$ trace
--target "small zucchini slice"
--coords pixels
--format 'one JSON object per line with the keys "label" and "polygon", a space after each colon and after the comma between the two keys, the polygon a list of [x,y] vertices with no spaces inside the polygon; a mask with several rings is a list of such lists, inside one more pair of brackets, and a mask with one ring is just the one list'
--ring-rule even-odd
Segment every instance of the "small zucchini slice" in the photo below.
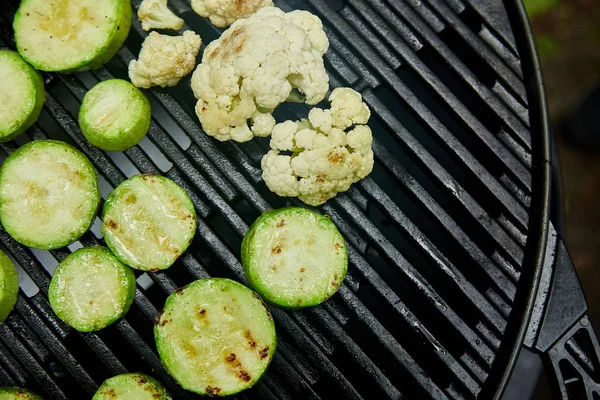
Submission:
{"label": "small zucchini slice", "polygon": [[55,249],[63,247],[75,241],[89,229],[95,217],[100,201],[100,195],[96,171],[88,159],[80,152],[64,142],[48,140],[32,141],[21,147],[8,157],[0,169],[0,219],[6,231],[16,240],[26,246],[42,249]]}
{"label": "small zucchini slice", "polygon": [[108,379],[103,383],[93,397],[92,400],[171,400],[170,396],[163,386],[155,379],[147,375],[139,373],[128,373],[115,376]]}
{"label": "small zucchini slice", "polygon": [[42,397],[26,389],[15,387],[0,387],[0,400],[43,400]]}
{"label": "small zucchini slice", "polygon": [[103,64],[115,55],[127,37],[131,25],[132,11],[129,0],[22,0],[13,21],[15,39],[18,51],[24,59],[38,70],[61,72],[65,73],[95,68]]}
{"label": "small zucchini slice", "polygon": [[232,280],[221,278],[211,278],[198,280],[168,296],[163,312],[155,318],[154,334],[159,356],[169,372],[183,388],[202,395],[223,396],[234,394],[251,387],[262,377],[272,359],[276,348],[276,339],[275,326],[269,310],[258,295],[244,286]]}
{"label": "small zucchini slice", "polygon": [[121,183],[108,197],[104,205],[102,217],[103,224],[101,229],[108,247],[124,263],[136,269],[155,272],[170,267],[187,248],[193,239],[196,228],[196,215],[194,207],[187,193],[173,181],[163,176],[146,174],[135,176]]}
{"label": "small zucchini slice", "polygon": [[269,211],[258,218],[250,228],[243,239],[241,253],[245,276],[251,286],[268,301],[281,307],[294,309],[318,305],[328,299],[341,287],[347,271],[348,259],[344,239],[333,222],[327,217],[308,209],[291,207]]}
{"label": "small zucchini slice", "polygon": [[79,249],[72,253],[59,264],[53,275],[50,283],[48,296],[51,307],[58,317],[70,326],[81,332],[88,332],[101,329],[111,324],[123,316],[129,310],[134,298],[136,287],[136,281],[132,269],[122,264],[106,247],[96,246]]}
{"label": "small zucchini slice", "polygon": [[79,114],[79,123],[84,135],[91,144],[103,150],[120,151],[126,150],[137,144],[147,133],[150,125],[151,115],[150,103],[145,95],[137,88],[129,82],[119,79],[111,79],[99,83],[87,92],[83,99]]}
{"label": "small zucchini slice", "polygon": [[4,322],[14,307],[18,298],[19,285],[17,272],[13,263],[7,255],[0,250],[0,323]]}
{"label": "small zucchini slice", "polygon": [[4,142],[12,139],[23,132],[37,120],[43,105],[45,98],[43,81],[40,73],[33,68],[22,59],[17,52],[6,50],[0,50],[0,105],[0,142]]}

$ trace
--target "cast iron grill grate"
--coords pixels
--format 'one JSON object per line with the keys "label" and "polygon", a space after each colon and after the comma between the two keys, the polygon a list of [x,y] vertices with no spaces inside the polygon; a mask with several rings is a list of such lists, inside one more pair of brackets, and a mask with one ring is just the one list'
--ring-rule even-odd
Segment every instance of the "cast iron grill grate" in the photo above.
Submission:
{"label": "cast iron grill grate", "polygon": [[[348,243],[350,265],[347,279],[340,292],[324,305],[308,311],[288,312],[272,308],[281,345],[268,373],[256,387],[237,398],[400,398],[475,398],[494,369],[493,362],[503,339],[518,285],[528,238],[532,153],[527,97],[517,48],[502,4],[484,5],[479,1],[443,0],[288,0],[275,3],[285,10],[305,7],[322,18],[331,44],[326,60],[332,87],[348,86],[360,91],[373,112],[370,124],[374,132],[375,170],[369,177],[319,208],[336,222]],[[135,17],[130,35],[117,56],[98,70],[70,75],[45,74],[47,99],[38,123],[14,141],[0,145],[2,161],[21,144],[34,139],[62,139],[82,150],[95,164],[100,176],[103,198],[124,179],[138,173],[162,173],[188,190],[198,213],[198,233],[188,252],[167,272],[140,274],[134,306],[124,319],[100,332],[83,334],[70,329],[52,313],[46,298],[50,275],[57,264],[78,247],[101,244],[98,219],[91,231],[67,248],[49,252],[23,248],[0,229],[0,242],[22,269],[22,292],[15,311],[0,328],[0,384],[26,386],[50,398],[89,398],[105,378],[128,371],[148,372],[163,382],[178,400],[197,397],[180,389],[161,366],[152,338],[153,317],[173,290],[201,277],[220,276],[243,280],[238,254],[245,230],[262,211],[295,203],[269,193],[260,177],[260,160],[268,145],[268,139],[243,144],[215,142],[202,132],[193,110],[195,103],[187,78],[176,88],[147,90],[153,109],[153,121],[147,139],[125,153],[103,152],[86,143],[78,127],[77,114],[82,95],[98,81],[115,77],[127,79],[127,63],[138,54],[145,33]],[[208,44],[220,31],[192,12],[188,1],[170,0],[171,6]],[[10,26],[18,1],[10,0],[0,12],[0,46],[15,47]],[[308,110],[300,105],[282,105],[275,114],[278,120],[303,117]]]}

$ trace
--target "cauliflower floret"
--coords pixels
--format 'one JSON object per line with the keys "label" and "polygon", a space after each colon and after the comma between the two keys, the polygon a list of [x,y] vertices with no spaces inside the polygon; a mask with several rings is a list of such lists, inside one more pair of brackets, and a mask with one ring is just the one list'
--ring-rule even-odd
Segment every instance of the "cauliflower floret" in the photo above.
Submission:
{"label": "cauliflower floret", "polygon": [[152,86],[175,86],[181,79],[192,71],[196,63],[196,57],[200,48],[201,42],[201,37],[191,31],[185,31],[182,36],[174,36],[162,35],[156,32],[151,32],[143,43],[138,60],[132,60],[129,65],[129,76],[132,83],[137,87],[148,88]]}
{"label": "cauliflower floret", "polygon": [[315,104],[323,100],[329,88],[329,79],[323,63],[323,54],[327,51],[328,43],[319,18],[305,11],[295,11],[288,13],[274,7],[265,7],[246,19],[237,21],[218,39],[209,44],[204,53],[202,62],[196,69],[192,77],[192,88],[198,101],[196,111],[205,132],[221,141],[228,140],[247,141],[256,136],[269,136],[275,121],[271,115],[272,110],[298,90],[305,96],[306,103]]}
{"label": "cauliflower floret", "polygon": [[272,0],[192,0],[191,4],[194,11],[201,16],[209,18],[212,24],[218,27],[227,27],[237,20],[246,18],[261,8],[274,5]]}
{"label": "cauliflower floret", "polygon": [[138,10],[138,17],[142,24],[142,28],[147,31],[154,29],[169,29],[178,30],[182,28],[184,24],[184,20],[174,14],[167,6],[167,0],[143,0]]}
{"label": "cauliflower floret", "polygon": [[[271,149],[262,159],[261,164],[263,171],[262,176],[269,189],[280,196],[297,197],[305,203],[314,206],[322,204],[340,192],[347,191],[352,184],[367,176],[373,170],[372,131],[366,124],[370,116],[370,111],[366,104],[362,102],[362,95],[348,88],[336,88],[329,98],[331,105],[329,110],[315,108],[310,111],[308,120],[296,121],[287,121],[278,124],[273,128],[270,145]],[[293,153],[290,155],[279,154],[283,151]]]}

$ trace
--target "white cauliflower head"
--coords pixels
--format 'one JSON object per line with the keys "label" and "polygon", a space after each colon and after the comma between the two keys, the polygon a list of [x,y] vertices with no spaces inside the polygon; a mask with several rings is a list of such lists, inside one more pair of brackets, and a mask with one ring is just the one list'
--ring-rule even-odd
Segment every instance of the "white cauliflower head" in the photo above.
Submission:
{"label": "white cauliflower head", "polygon": [[209,18],[212,24],[218,27],[227,27],[237,20],[246,18],[261,8],[274,5],[272,0],[192,0],[191,4],[194,11],[201,16]]}
{"label": "white cauliflower head", "polygon": [[138,10],[138,17],[144,30],[148,31],[152,29],[169,29],[178,30],[182,28],[185,21],[173,13],[167,6],[167,0],[143,0]]}
{"label": "white cauliflower head", "polygon": [[151,32],[143,43],[138,60],[132,60],[129,65],[129,76],[132,83],[137,87],[148,88],[152,86],[174,86],[185,76],[191,72],[196,64],[196,57],[200,48],[201,42],[201,37],[191,31],[185,31],[183,35],[177,36],[162,35],[156,32]]}
{"label": "white cauliflower head", "polygon": [[[373,170],[372,132],[366,124],[370,116],[370,111],[366,104],[362,102],[362,95],[348,88],[336,88],[329,98],[331,105],[327,111],[316,107],[309,112],[308,120],[296,121],[287,121],[276,125],[273,129],[271,140],[271,149],[262,159],[263,178],[269,189],[280,196],[297,197],[306,204],[316,206],[322,204],[340,192],[348,190],[351,185],[367,176]],[[280,154],[288,151],[290,155]]]}
{"label": "white cauliflower head", "polygon": [[221,37],[208,45],[204,53],[202,62],[192,76],[192,88],[197,99],[196,112],[206,133],[222,141],[231,139],[241,142],[247,141],[256,136],[268,136],[275,122],[271,114],[273,109],[290,97],[294,89],[300,90],[308,104],[315,104],[324,99],[329,87],[329,79],[323,63],[323,54],[328,50],[328,42],[319,18],[305,11],[295,11],[288,13],[274,7],[265,7],[246,19],[236,21]]}

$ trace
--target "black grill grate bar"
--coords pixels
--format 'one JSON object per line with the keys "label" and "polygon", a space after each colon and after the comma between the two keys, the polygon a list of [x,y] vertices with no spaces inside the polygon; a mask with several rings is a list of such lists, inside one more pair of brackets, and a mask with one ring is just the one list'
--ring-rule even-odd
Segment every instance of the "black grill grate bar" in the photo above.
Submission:
{"label": "black grill grate bar", "polygon": [[[19,360],[11,365],[21,364],[35,380],[39,386],[43,387],[46,392],[55,397],[62,399],[66,398],[64,393],[60,387],[53,380],[39,363],[31,354],[25,346],[5,324],[0,324],[0,338],[5,345],[9,348],[14,357],[12,361]],[[22,371],[19,367],[14,369],[19,369],[19,373]]]}
{"label": "black grill grate bar", "polygon": [[[518,58],[515,57],[513,48],[509,49],[505,47],[506,53],[504,61],[501,57],[501,55],[492,50],[485,41],[474,32],[463,22],[459,16],[466,8],[465,4],[462,11],[452,10],[444,1],[436,0],[426,0],[437,12],[439,16],[445,20],[447,26],[452,26],[465,40],[486,62],[491,67],[497,72],[498,76],[502,78],[520,98],[520,100],[523,104],[527,104],[527,95],[525,87],[522,80],[522,73],[518,65]],[[503,3],[500,3],[500,7],[503,7]]]}
{"label": "black grill grate bar", "polygon": [[[531,150],[530,135],[527,129],[528,121],[524,121],[507,109],[507,105],[503,103],[492,90],[479,81],[475,75],[427,25],[411,8],[403,2],[390,2],[391,6],[417,31],[421,34],[426,42],[442,57],[448,61],[448,65],[475,91],[481,100],[488,104],[498,117],[502,119],[511,130],[526,147],[529,151]],[[488,51],[483,54],[479,52],[480,48],[476,49],[485,59],[496,74],[498,84],[504,80],[514,90],[519,94],[518,104],[526,104],[525,88],[521,79],[499,59],[485,47]],[[407,61],[412,64],[413,68],[417,73],[424,71],[422,63],[419,63],[417,55],[411,52],[403,51]],[[451,27],[447,26],[447,29],[454,29],[459,22],[454,18]],[[477,37],[468,39],[472,41],[482,40]],[[470,115],[462,110],[458,115]],[[367,1],[373,6],[374,0],[359,0]],[[448,19],[448,14],[443,16]],[[507,96],[511,96],[507,91]]]}
{"label": "black grill grate bar", "polygon": [[[463,209],[475,219],[488,233],[491,239],[495,241],[501,248],[506,250],[511,258],[517,265],[521,265],[523,257],[523,251],[500,225],[490,217],[471,195],[462,188],[458,183],[423,147],[408,131],[372,92],[368,91],[364,93],[364,97],[368,104],[377,112],[380,117],[411,150],[419,158],[423,160],[423,167],[434,176],[446,187],[446,191],[462,205]],[[399,163],[378,141],[374,139],[373,146],[375,154],[388,170]],[[521,210],[525,211],[518,205]]]}
{"label": "black grill grate bar", "polygon": [[[464,247],[476,263],[481,266],[496,287],[509,301],[513,301],[516,290],[515,286],[488,257],[442,208],[430,196],[415,180],[411,178],[401,165],[397,163],[391,154],[382,146],[378,142],[374,142],[374,150],[378,157],[383,159],[382,162],[407,189],[430,211],[432,216],[438,220],[446,230],[460,245]],[[497,301],[492,302],[497,305],[502,304]]]}
{"label": "black grill grate bar", "polygon": [[[24,370],[20,363],[18,362],[4,345],[5,342],[0,341],[0,371],[2,375],[1,379],[6,379],[7,384],[17,386],[23,386],[27,382],[28,372]],[[3,335],[0,332],[0,337]],[[13,317],[9,317],[10,320]]]}
{"label": "black grill grate bar", "polygon": [[[372,314],[362,312],[365,308],[361,301],[343,286],[338,293],[339,297],[344,300],[349,309],[363,324],[373,335],[373,338],[379,342],[405,369],[433,399],[443,399],[448,397],[442,391],[431,379],[424,371],[417,361],[411,357],[409,353],[397,343],[393,337],[377,319]],[[349,249],[349,254],[352,250],[353,249]]]}
{"label": "black grill grate bar", "polygon": [[310,312],[322,326],[327,328],[333,336],[339,347],[347,349],[350,354],[357,364],[361,365],[365,369],[373,376],[379,386],[388,397],[392,399],[396,399],[401,398],[401,394],[374,362],[369,359],[355,341],[348,337],[346,333],[338,324],[331,323],[331,316],[323,309],[318,308],[310,311]]}
{"label": "black grill grate bar", "polygon": [[[381,16],[393,27],[405,25],[390,9],[381,6],[381,2],[370,0],[351,0],[350,4],[373,26],[377,28],[379,33],[402,58],[404,62],[431,87],[476,134],[493,149],[498,158],[497,162],[505,162],[513,171],[525,187],[530,187],[530,175],[528,169],[529,165],[523,165],[521,161],[508,152],[506,146],[477,119],[466,106],[461,103],[453,93],[442,82],[420,59],[415,51],[401,41],[387,35],[380,26],[387,23],[381,20]],[[420,19],[405,5],[394,3],[395,8],[402,8],[402,14],[415,30],[419,32],[429,40],[429,45],[445,59],[449,61],[448,64],[477,95],[514,131],[518,133],[520,137],[529,137],[526,129],[496,96],[491,89],[482,84],[475,76]],[[377,12],[370,6],[378,6]]]}
{"label": "black grill grate bar", "polygon": [[370,194],[372,198],[386,210],[388,217],[395,221],[398,227],[406,232],[415,242],[435,263],[443,274],[448,276],[465,296],[470,299],[474,306],[480,310],[481,316],[487,320],[495,329],[497,333],[502,334],[506,326],[506,321],[492,305],[462,274],[434,245],[400,209],[389,197],[371,178],[367,177],[359,184]]}
{"label": "black grill grate bar", "polygon": [[[524,227],[527,226],[528,215],[517,202],[506,191],[490,173],[475,158],[468,150],[439,120],[398,77],[393,70],[386,66],[380,56],[372,50],[352,27],[338,15],[322,0],[313,0],[309,2],[322,14],[324,19],[339,32],[341,36],[346,37],[348,41],[354,48],[389,85],[391,89],[411,107],[414,111],[447,146],[447,150],[455,155],[468,169],[472,171],[475,177],[482,182],[492,195],[498,198]],[[530,187],[530,178],[529,173],[526,169],[514,156],[510,151],[495,138],[482,136],[482,145],[487,146],[496,156],[503,155],[498,161],[504,164],[508,171],[514,171],[520,174],[520,180],[526,183],[526,187]],[[450,110],[459,107],[464,107],[460,102],[448,103]],[[476,129],[472,132],[479,135],[486,131]]]}
{"label": "black grill grate bar", "polygon": [[58,359],[69,372],[88,392],[91,396],[97,387],[97,385],[77,360],[74,358],[63,344],[45,324],[43,320],[38,315],[25,299],[26,297],[20,296],[15,307],[18,312],[31,328]]}
{"label": "black grill grate bar", "polygon": [[116,375],[126,373],[127,371],[125,367],[122,363],[96,333],[79,333],[79,335],[86,343],[104,363],[112,375]]}
{"label": "black grill grate bar", "polygon": [[[345,198],[341,197],[335,199],[336,203],[344,210],[349,217],[359,225],[367,235],[373,239],[373,245],[380,251],[392,260],[408,281],[409,281],[423,294],[427,301],[434,305],[438,312],[458,330],[463,338],[468,342],[477,355],[490,364],[494,357],[494,353],[482,342],[479,337],[447,303],[447,302],[438,295],[437,292],[388,240],[371,221],[366,218],[358,208]],[[331,218],[336,222],[335,217]]]}

